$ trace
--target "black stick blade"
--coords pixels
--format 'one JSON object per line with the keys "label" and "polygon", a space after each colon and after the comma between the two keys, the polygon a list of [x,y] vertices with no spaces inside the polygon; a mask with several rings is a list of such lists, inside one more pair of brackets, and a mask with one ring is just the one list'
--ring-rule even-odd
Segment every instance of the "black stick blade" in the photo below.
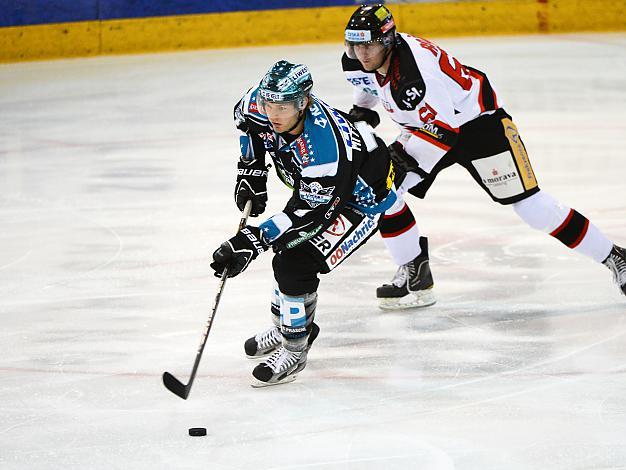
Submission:
{"label": "black stick blade", "polygon": [[189,394],[190,388],[185,385],[168,372],[164,372],[162,378],[164,386],[170,391],[181,398],[186,400]]}

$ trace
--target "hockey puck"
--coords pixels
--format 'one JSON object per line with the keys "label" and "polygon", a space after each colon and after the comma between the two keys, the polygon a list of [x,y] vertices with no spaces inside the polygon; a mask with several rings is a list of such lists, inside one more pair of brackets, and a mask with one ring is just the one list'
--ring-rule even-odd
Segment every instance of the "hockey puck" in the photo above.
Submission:
{"label": "hockey puck", "polygon": [[205,436],[207,435],[207,431],[206,428],[190,428],[189,431],[189,435],[192,436]]}

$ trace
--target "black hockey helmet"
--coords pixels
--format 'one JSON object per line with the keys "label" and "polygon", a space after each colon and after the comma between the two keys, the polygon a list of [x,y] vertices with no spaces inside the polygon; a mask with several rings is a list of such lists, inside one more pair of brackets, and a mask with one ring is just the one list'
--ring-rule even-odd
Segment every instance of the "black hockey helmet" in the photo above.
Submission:
{"label": "black hockey helmet", "polygon": [[345,42],[348,48],[357,44],[364,44],[376,41],[380,42],[386,48],[390,48],[394,45],[395,41],[396,26],[391,12],[382,4],[376,4],[374,5],[361,5],[351,16],[345,29]]}

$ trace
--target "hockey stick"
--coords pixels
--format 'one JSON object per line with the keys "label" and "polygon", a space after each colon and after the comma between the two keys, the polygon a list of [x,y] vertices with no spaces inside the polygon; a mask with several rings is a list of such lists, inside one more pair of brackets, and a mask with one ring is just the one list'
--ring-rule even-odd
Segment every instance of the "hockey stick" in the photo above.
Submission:
{"label": "hockey stick", "polygon": [[[187,400],[198,369],[202,354],[206,344],[208,336],[212,326],[214,316],[218,307],[228,275],[228,267],[226,267],[221,276],[218,289],[211,312],[206,325],[200,345],[198,349],[194,365],[190,377],[189,381],[186,385],[181,382],[169,372],[164,372],[162,378],[164,386],[170,391],[181,398]],[[247,200],[239,225],[239,231],[245,226],[252,207],[252,200]]]}

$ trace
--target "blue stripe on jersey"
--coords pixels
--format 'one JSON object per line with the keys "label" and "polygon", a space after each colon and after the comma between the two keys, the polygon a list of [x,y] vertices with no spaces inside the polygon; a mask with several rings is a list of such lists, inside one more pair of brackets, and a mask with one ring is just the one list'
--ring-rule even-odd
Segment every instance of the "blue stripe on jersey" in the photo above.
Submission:
{"label": "blue stripe on jersey", "polygon": [[320,101],[315,96],[309,95],[312,101],[306,112],[303,132],[299,138],[284,148],[294,151],[297,161],[303,168],[335,163],[339,161],[339,145],[337,138],[330,122],[330,118]]}

